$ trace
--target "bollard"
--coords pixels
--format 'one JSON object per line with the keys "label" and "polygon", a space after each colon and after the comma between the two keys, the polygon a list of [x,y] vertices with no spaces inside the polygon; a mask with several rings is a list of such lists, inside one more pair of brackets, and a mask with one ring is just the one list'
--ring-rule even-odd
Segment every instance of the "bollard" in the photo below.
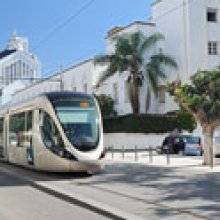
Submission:
{"label": "bollard", "polygon": [[135,161],[138,161],[138,155],[137,150],[137,146],[135,146]]}
{"label": "bollard", "polygon": [[170,163],[170,158],[169,147],[167,145],[167,165],[171,164]]}
{"label": "bollard", "polygon": [[153,150],[151,146],[149,146],[149,163],[153,163]]}
{"label": "bollard", "polygon": [[112,159],[114,159],[114,147],[112,145],[111,149],[112,153]]}
{"label": "bollard", "polygon": [[123,144],[122,149],[122,158],[124,161],[125,157],[125,146]]}

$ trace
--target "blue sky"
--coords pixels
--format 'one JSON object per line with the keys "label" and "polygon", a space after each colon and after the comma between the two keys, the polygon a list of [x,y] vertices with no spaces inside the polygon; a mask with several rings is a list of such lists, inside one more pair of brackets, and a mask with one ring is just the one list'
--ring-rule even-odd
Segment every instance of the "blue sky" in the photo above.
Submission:
{"label": "blue sky", "polygon": [[75,14],[81,8],[90,1],[88,0],[39,0],[35,1],[31,0],[9,0],[5,1],[1,0],[0,38],[0,46],[1,50],[5,49],[7,43],[13,31],[16,30],[19,36],[28,37],[30,51],[38,56],[42,64],[42,70],[43,76],[51,75],[57,71],[62,64],[64,68],[77,63],[105,51],[105,37],[108,30],[115,26],[126,25],[134,21],[146,21],[151,14],[150,4],[155,0],[96,0],[79,15],[73,19],[66,25],[58,30],[46,40],[42,42],[49,33],[64,22],[71,16]]}

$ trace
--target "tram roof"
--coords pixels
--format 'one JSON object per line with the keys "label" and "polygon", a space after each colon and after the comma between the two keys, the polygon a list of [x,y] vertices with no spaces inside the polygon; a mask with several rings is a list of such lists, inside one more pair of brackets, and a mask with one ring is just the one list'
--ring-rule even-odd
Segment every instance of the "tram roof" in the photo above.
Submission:
{"label": "tram roof", "polygon": [[16,108],[24,105],[31,104],[38,98],[43,97],[47,97],[51,102],[56,99],[68,98],[69,97],[86,98],[92,98],[92,95],[91,95],[84,93],[77,92],[65,91],[55,91],[53,92],[47,92],[41,93],[31,98],[29,98],[19,102],[10,103],[10,102],[5,104],[1,106],[0,107],[0,113],[2,113],[10,109]]}
{"label": "tram roof", "polygon": [[70,98],[70,97],[85,98],[92,98],[92,96],[88,94],[84,93],[77,92],[65,91],[58,91],[56,92],[48,92],[40,94],[43,96],[43,95],[47,96],[49,100],[53,101],[55,99]]}

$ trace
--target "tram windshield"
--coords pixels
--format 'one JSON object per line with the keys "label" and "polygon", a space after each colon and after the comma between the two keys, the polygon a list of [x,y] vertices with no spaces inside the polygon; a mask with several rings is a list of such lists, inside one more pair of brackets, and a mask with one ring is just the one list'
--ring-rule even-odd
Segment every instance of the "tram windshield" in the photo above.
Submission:
{"label": "tram windshield", "polygon": [[80,99],[63,99],[61,100],[54,100],[53,103],[56,112],[61,123],[65,133],[70,142],[79,150],[84,151],[88,151],[96,148],[98,141],[99,137],[98,116],[96,107],[94,101],[91,99],[82,100]]}

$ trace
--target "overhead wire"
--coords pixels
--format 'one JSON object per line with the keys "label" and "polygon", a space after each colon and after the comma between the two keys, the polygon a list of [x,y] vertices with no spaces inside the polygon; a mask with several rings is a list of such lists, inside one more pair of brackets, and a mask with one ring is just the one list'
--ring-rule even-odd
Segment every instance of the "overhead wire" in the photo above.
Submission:
{"label": "overhead wire", "polygon": [[[60,29],[61,29],[65,26],[71,21],[79,15],[85,10],[92,4],[93,4],[95,0],[90,0],[84,5],[75,13],[69,17],[63,22],[47,34],[46,37],[45,37],[32,49],[35,50],[51,37],[54,33]],[[186,3],[184,2],[180,4],[157,17],[156,17],[152,20],[156,20],[169,14],[180,9],[181,7],[186,6]],[[70,63],[72,64],[77,61],[82,59],[86,56],[80,56],[79,58],[73,59],[75,60]],[[189,5],[195,0],[188,0],[188,5]]]}
{"label": "overhead wire", "polygon": [[73,14],[69,16],[66,20],[61,23],[53,29],[44,37],[32,48],[32,51],[34,51],[40,47],[45,42],[50,38],[53,36],[55,36],[53,35],[64,27],[74,19],[77,17],[91,5],[95,2],[95,0],[91,0],[89,1],[85,4],[77,11]]}

